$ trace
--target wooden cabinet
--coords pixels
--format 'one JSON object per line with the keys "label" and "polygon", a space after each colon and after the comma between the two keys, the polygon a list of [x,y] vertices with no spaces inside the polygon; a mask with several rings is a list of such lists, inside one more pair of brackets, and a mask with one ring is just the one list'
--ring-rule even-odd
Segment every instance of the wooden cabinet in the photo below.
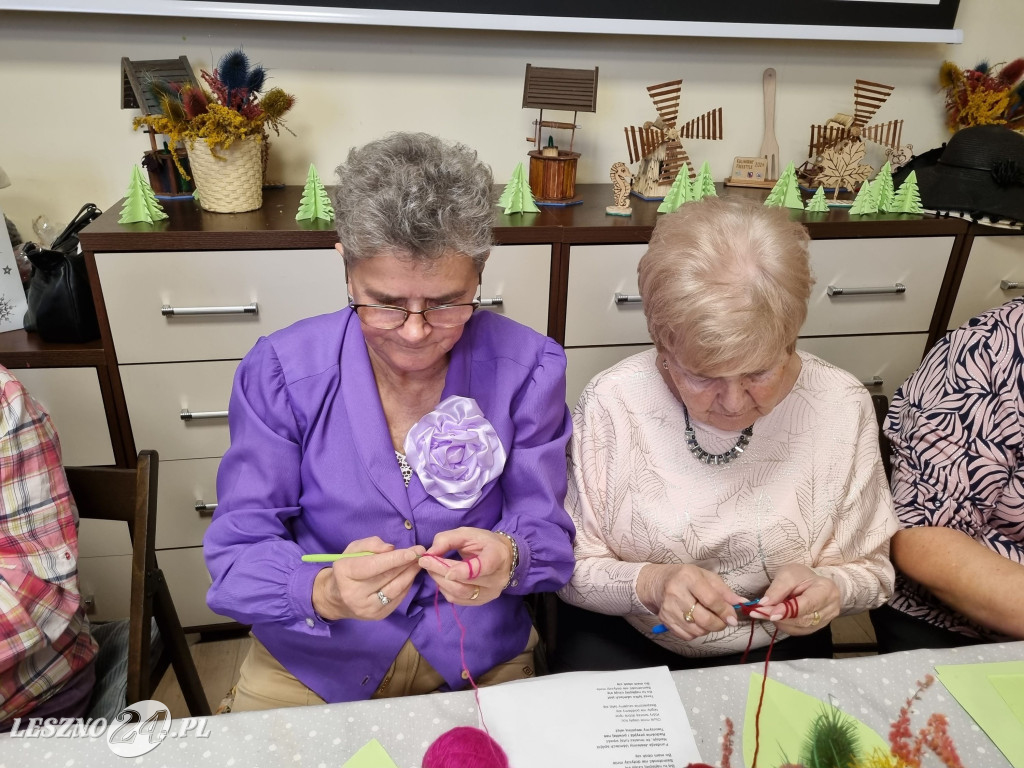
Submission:
{"label": "wooden cabinet", "polygon": [[[161,458],[158,503],[157,553],[183,626],[208,627],[229,621],[206,608],[205,595],[210,582],[202,556],[202,539],[216,505],[216,472],[230,439],[227,418],[231,388],[237,364],[259,338],[307,316],[337,311],[347,304],[344,263],[334,247],[335,234],[329,225],[303,223],[278,214],[296,210],[301,189],[281,191],[285,202],[268,199],[260,211],[231,215],[205,213],[189,201],[168,203],[169,227],[159,232],[137,233],[104,218],[82,239],[100,302],[101,323],[118,394],[133,455],[141,448],[155,449]],[[550,231],[530,228],[512,235],[513,244],[495,246],[483,276],[481,292],[483,310],[502,313],[544,333],[548,331],[553,242]],[[86,536],[83,580],[94,596],[96,615],[103,618],[118,610],[120,590],[113,584],[127,572],[120,548]]]}
{"label": "wooden cabinet", "polygon": [[957,328],[972,317],[1024,294],[1024,237],[1009,235],[980,235],[973,237],[965,261],[965,267],[946,328],[950,330]]}
{"label": "wooden cabinet", "polygon": [[[165,202],[170,219],[151,228],[117,224],[117,204],[81,234],[103,329],[97,370],[109,378],[110,397],[103,398],[109,422],[121,429],[114,453],[118,463],[130,463],[139,448],[155,448],[161,456],[157,547],[182,623],[193,629],[225,622],[204,606],[209,581],[200,545],[216,500],[216,470],[229,441],[225,414],[235,367],[257,338],[305,316],[336,310],[346,303],[343,266],[333,247],[336,239],[331,224],[294,221],[302,188],[267,190],[261,210],[239,214],[209,214],[189,200]],[[609,217],[603,209],[612,200],[609,185],[578,185],[583,204],[522,215],[496,213],[495,246],[482,278],[483,311],[500,312],[564,343],[568,361],[567,400],[572,405],[593,374],[651,345],[637,291],[636,267],[658,216],[657,204],[633,200],[633,217]],[[969,226],[964,221],[902,216],[851,217],[843,210],[805,218],[812,240],[812,265],[818,280],[799,346],[845,367],[876,390],[890,394],[916,367],[928,345],[943,333],[962,267]],[[93,568],[83,567],[83,582],[93,589],[98,612],[117,600],[120,543],[87,536],[82,547]],[[764,191],[729,188],[727,193],[763,199]],[[887,289],[876,293],[850,293],[849,288]]]}
{"label": "wooden cabinet", "polygon": [[114,465],[115,457],[107,423],[106,411],[96,368],[34,368],[12,371],[15,375],[50,415],[60,440],[63,460],[67,465]]}

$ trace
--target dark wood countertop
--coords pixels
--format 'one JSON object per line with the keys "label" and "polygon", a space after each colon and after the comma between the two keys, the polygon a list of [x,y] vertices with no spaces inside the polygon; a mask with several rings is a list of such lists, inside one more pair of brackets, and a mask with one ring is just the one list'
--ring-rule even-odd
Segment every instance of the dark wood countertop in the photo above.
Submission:
{"label": "dark wood countertop", "polygon": [[[123,200],[116,203],[80,234],[83,247],[90,251],[243,250],[262,248],[284,249],[329,248],[337,241],[332,223],[294,220],[302,192],[301,185],[264,190],[264,205],[256,211],[232,214],[206,212],[192,199],[161,201],[170,219],[153,224],[118,224],[118,217]],[[627,243],[646,242],[657,219],[658,202],[631,198],[632,217],[607,216],[604,208],[612,203],[611,184],[583,184],[576,188],[582,204],[562,207],[543,206],[540,213],[504,215],[496,208],[495,239],[498,244],[555,243]],[[792,218],[805,224],[813,238],[906,237],[965,234],[970,223],[963,220],[916,215],[883,214],[851,217],[846,209],[834,209],[826,214],[791,211]],[[764,200],[768,190],[720,187],[719,194]]]}
{"label": "dark wood countertop", "polygon": [[75,367],[104,365],[105,360],[104,351],[100,340],[80,344],[70,343],[55,343],[43,341],[37,334],[20,329],[0,333],[0,364],[12,369],[42,367]]}

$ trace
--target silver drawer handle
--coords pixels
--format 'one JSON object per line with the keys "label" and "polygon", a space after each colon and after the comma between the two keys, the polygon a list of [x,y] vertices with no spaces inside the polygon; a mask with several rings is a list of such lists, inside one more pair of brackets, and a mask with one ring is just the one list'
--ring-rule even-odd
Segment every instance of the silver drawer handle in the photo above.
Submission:
{"label": "silver drawer handle", "polygon": [[616,292],[614,295],[614,301],[616,305],[627,304],[638,304],[642,303],[642,297],[639,295],[633,295]]}
{"label": "silver drawer handle", "polygon": [[1005,280],[1001,280],[999,285],[1001,290],[1014,290],[1024,288],[1024,282],[1007,280],[1003,279]]}
{"label": "silver drawer handle", "polygon": [[200,420],[228,418],[228,411],[192,412],[187,409],[180,410],[180,419],[183,421]]}
{"label": "silver drawer handle", "polygon": [[884,380],[880,377],[876,375],[869,380],[860,382],[867,388],[882,387],[884,384]]}
{"label": "silver drawer handle", "polygon": [[229,306],[194,307],[174,307],[164,304],[161,309],[161,314],[166,317],[179,316],[233,315],[258,315],[258,303],[247,304],[249,305]]}
{"label": "silver drawer handle", "polygon": [[207,503],[201,499],[195,500],[195,510],[201,518],[207,518],[212,516],[218,505],[217,503]]}
{"label": "silver drawer handle", "polygon": [[892,286],[874,287],[857,287],[847,288],[831,285],[827,286],[827,296],[858,295],[902,294],[906,292],[906,285],[901,283],[897,283]]}
{"label": "silver drawer handle", "polygon": [[501,295],[497,295],[491,298],[481,298],[479,301],[479,307],[490,307],[503,306],[503,298]]}

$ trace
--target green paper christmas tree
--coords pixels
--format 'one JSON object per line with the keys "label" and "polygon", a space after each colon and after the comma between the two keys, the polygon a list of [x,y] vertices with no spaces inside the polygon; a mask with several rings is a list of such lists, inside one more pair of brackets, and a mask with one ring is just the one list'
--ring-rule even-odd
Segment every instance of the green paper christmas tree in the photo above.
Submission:
{"label": "green paper christmas tree", "polygon": [[141,172],[138,166],[133,166],[125,201],[122,206],[119,223],[151,223],[168,218],[157,199],[151,186]]}
{"label": "green paper christmas tree", "polygon": [[911,171],[896,192],[890,211],[895,213],[918,214],[923,213],[919,189],[916,178],[916,171]]}
{"label": "green paper christmas tree", "polygon": [[895,193],[892,176],[891,162],[887,161],[880,170],[876,176],[872,184],[873,190],[877,203],[878,212],[889,212],[893,203]]}
{"label": "green paper christmas tree", "polygon": [[669,191],[657,209],[658,213],[668,213],[676,211],[685,203],[692,199],[692,194],[690,176],[690,169],[688,164],[684,161]]}
{"label": "green paper christmas tree", "polygon": [[763,205],[771,207],[783,207],[800,210],[805,209],[798,183],[794,164],[790,162],[787,166],[765,200]]}
{"label": "green paper christmas tree", "polygon": [[313,164],[311,164],[307,174],[307,178],[295,220],[323,220],[329,222],[334,220],[335,213],[325,188]]}
{"label": "green paper christmas tree", "polygon": [[849,210],[849,215],[863,215],[874,214],[879,211],[876,194],[874,189],[875,185],[868,181],[864,181],[861,186],[851,208]]}
{"label": "green paper christmas tree", "polygon": [[521,161],[516,167],[510,179],[498,200],[498,205],[504,208],[504,214],[517,213],[536,212],[540,211],[535,202]]}
{"label": "green paper christmas tree", "polygon": [[828,213],[829,209],[824,191],[824,187],[818,186],[814,195],[808,203],[806,209],[807,212],[818,213]]}
{"label": "green paper christmas tree", "polygon": [[708,161],[705,161],[693,182],[691,189],[690,199],[694,201],[700,200],[706,197],[713,197],[717,196],[712,175]]}

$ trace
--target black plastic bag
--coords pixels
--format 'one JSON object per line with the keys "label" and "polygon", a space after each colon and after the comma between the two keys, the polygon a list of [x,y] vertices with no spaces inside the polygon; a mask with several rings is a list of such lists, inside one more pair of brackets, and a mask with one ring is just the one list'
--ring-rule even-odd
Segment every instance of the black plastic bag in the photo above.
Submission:
{"label": "black plastic bag", "polygon": [[24,254],[34,266],[27,293],[28,307],[25,317],[25,329],[37,332],[43,340],[51,342],[85,342],[97,339],[100,335],[96,313],[89,284],[84,258],[79,251],[78,233],[102,213],[94,204],[87,203],[48,248],[42,248],[33,242],[24,245]]}

